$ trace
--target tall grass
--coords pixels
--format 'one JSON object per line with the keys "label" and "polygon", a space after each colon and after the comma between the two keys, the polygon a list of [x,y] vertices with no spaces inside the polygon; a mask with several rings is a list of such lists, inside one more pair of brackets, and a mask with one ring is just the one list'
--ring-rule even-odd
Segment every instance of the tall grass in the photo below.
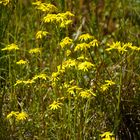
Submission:
{"label": "tall grass", "polygon": [[132,0],[130,1],[107,0],[95,1],[74,0],[66,1],[62,0],[52,1],[46,1],[38,3],[30,1],[12,0],[8,3],[4,0],[0,1],[0,64],[0,121],[1,125],[0,130],[0,138],[3,140],[14,139],[45,139],[50,140],[54,139],[59,140],[78,140],[123,139],[140,139],[139,112],[139,77],[140,68],[139,63],[139,53],[140,49],[139,34],[139,1]]}

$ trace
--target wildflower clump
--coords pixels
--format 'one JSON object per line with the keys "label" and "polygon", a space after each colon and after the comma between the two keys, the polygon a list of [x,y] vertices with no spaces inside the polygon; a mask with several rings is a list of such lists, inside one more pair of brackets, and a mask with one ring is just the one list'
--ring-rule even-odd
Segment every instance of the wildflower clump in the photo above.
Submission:
{"label": "wildflower clump", "polygon": [[7,115],[7,119],[10,120],[11,118],[15,118],[17,122],[18,121],[23,121],[27,119],[28,118],[28,114],[27,113],[23,111],[21,112],[16,112],[12,111]]}
{"label": "wildflower clump", "polygon": [[118,42],[114,42],[111,44],[106,44],[110,47],[106,49],[106,51],[117,50],[118,50],[119,53],[124,54],[122,53],[127,52],[127,48],[125,44],[124,44],[119,41],[120,42],[116,41]]}
{"label": "wildflower clump", "polygon": [[27,64],[27,61],[20,59],[22,60],[17,61],[16,64],[19,65],[23,65]]}
{"label": "wildflower clump", "polygon": [[94,68],[95,68],[95,65],[90,62],[86,61],[82,62],[81,61],[78,65],[78,70],[81,70],[85,72],[85,71],[89,71],[89,69]]}
{"label": "wildflower clump", "polygon": [[6,51],[19,50],[19,49],[18,45],[17,45],[13,43],[8,45],[4,48],[0,50],[5,51]]}
{"label": "wildflower clump", "polygon": [[41,54],[41,48],[32,48],[34,49],[30,49],[29,52],[31,54]]}
{"label": "wildflower clump", "polygon": [[36,35],[36,39],[41,39],[48,34],[50,34],[46,31],[41,31],[41,30],[37,32]]}
{"label": "wildflower clump", "polygon": [[78,94],[83,98],[90,98],[92,96],[90,95],[96,96],[96,94],[91,91],[93,90],[90,89],[88,90],[83,90]]}
{"label": "wildflower clump", "polygon": [[34,83],[36,82],[32,79],[27,79],[29,80],[17,80],[15,84],[14,85],[14,86],[21,85],[29,85]]}
{"label": "wildflower clump", "polygon": [[67,46],[71,45],[73,41],[73,40],[68,37],[65,37],[60,43],[60,45],[62,49],[66,47]]}
{"label": "wildflower clump", "polygon": [[67,89],[67,93],[68,93],[75,96],[75,95],[81,91],[83,89],[81,88],[76,85],[72,86],[71,86]]}
{"label": "wildflower clump", "polygon": [[87,41],[92,39],[95,38],[88,33],[80,35],[78,39],[81,41]]}
{"label": "wildflower clump", "polygon": [[7,6],[9,4],[10,0],[0,0],[0,4],[4,4],[2,5]]}
{"label": "wildflower clump", "polygon": [[105,80],[105,82],[106,84],[101,85],[101,90],[104,91],[108,90],[109,87],[113,85],[116,85],[114,84],[116,83],[111,80]]}
{"label": "wildflower clump", "polygon": [[112,50],[118,50],[119,53],[123,54],[123,53],[128,51],[128,49],[130,49],[134,51],[140,51],[140,48],[136,46],[133,46],[132,43],[125,43],[119,41],[115,42],[111,43],[113,44],[107,44],[108,47],[110,47],[105,50],[110,52]]}
{"label": "wildflower clump", "polygon": [[47,80],[47,75],[42,73],[43,74],[36,75],[34,76],[32,80],[33,80],[33,81],[38,79]]}
{"label": "wildflower clump", "polygon": [[46,14],[48,15],[44,17],[43,20],[45,23],[54,23],[60,26],[60,28],[64,28],[68,26],[68,25],[72,23],[72,20],[68,18],[75,16],[70,12],[68,11],[64,13],[52,14]]}
{"label": "wildflower clump", "polygon": [[57,110],[59,107],[60,109],[63,104],[61,102],[57,101],[53,101],[53,103],[49,105],[50,109],[53,110]]}
{"label": "wildflower clump", "polygon": [[37,1],[32,3],[35,7],[35,8],[43,12],[51,13],[56,12],[58,11],[57,7],[52,4],[49,3],[49,4],[41,2],[42,1]]}
{"label": "wildflower clump", "polygon": [[115,138],[113,134],[114,133],[108,132],[106,132],[100,135],[102,140],[115,140]]}
{"label": "wildflower clump", "polygon": [[90,44],[84,42],[84,43],[77,44],[74,50],[75,51],[82,50],[80,51],[87,50],[89,47],[90,49]]}

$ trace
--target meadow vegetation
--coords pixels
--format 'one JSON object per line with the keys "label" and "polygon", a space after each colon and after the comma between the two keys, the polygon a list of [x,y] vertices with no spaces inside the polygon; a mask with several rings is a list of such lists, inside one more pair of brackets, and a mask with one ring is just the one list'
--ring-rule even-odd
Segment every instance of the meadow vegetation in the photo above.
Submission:
{"label": "meadow vegetation", "polygon": [[116,140],[140,140],[140,134],[140,67],[140,0],[55,0],[39,0],[35,1],[21,0],[0,0],[0,139],[3,140]]}

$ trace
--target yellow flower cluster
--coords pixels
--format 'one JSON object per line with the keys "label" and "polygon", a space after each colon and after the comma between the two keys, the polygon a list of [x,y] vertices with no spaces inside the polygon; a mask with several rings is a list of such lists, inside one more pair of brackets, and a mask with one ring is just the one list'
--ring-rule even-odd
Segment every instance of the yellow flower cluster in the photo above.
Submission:
{"label": "yellow flower cluster", "polygon": [[0,4],[3,4],[5,6],[9,4],[10,0],[0,0]]}
{"label": "yellow flower cluster", "polygon": [[86,61],[82,62],[81,61],[78,65],[78,70],[81,70],[85,72],[86,71],[87,71],[92,68],[95,68],[95,65],[90,62]]}
{"label": "yellow flower cluster", "polygon": [[41,54],[41,50],[42,52],[41,48],[32,48],[34,49],[30,49],[29,52],[31,54]]}
{"label": "yellow flower cluster", "polygon": [[61,102],[57,101],[53,101],[53,103],[49,105],[50,109],[53,110],[57,110],[59,107],[60,109],[63,104]]}
{"label": "yellow flower cluster", "polygon": [[6,51],[19,50],[19,47],[15,44],[13,43],[8,45],[4,48],[0,50],[5,51]]}
{"label": "yellow flower cluster", "polygon": [[115,138],[113,134],[114,133],[108,132],[106,132],[100,135],[102,139],[103,140],[115,140]]}
{"label": "yellow flower cluster", "polygon": [[31,3],[36,6],[35,7],[35,8],[43,12],[51,13],[56,12],[59,10],[55,7],[57,6],[53,6],[55,5],[49,3],[49,4],[41,2],[42,1],[38,1]]}
{"label": "yellow flower cluster", "polygon": [[65,37],[60,43],[60,45],[62,49],[66,47],[67,46],[71,45],[73,42],[73,40],[68,37]]}
{"label": "yellow flower cluster", "polygon": [[115,84],[116,83],[111,80],[105,80],[106,84],[101,85],[101,90],[104,91],[108,90],[109,87]]}
{"label": "yellow flower cluster", "polygon": [[41,31],[41,30],[37,32],[36,35],[36,39],[42,39],[42,37],[47,36],[45,35],[50,34],[46,31]]}
{"label": "yellow flower cluster", "polygon": [[82,98],[90,98],[92,96],[90,95],[96,96],[96,94],[92,92],[91,88],[90,90],[83,90],[79,93]]}
{"label": "yellow flower cluster", "polygon": [[42,73],[43,74],[35,75],[32,80],[42,79],[43,80],[47,80],[47,75]]}
{"label": "yellow flower cluster", "polygon": [[85,34],[80,35],[78,39],[81,41],[87,41],[95,38],[88,33],[87,33]]}
{"label": "yellow flower cluster", "polygon": [[75,16],[70,12],[68,11],[64,13],[52,14],[46,14],[48,15],[44,17],[43,20],[45,23],[55,23],[57,24],[62,28],[68,27],[66,26],[72,23],[72,22],[73,21],[68,18]]}
{"label": "yellow flower cluster", "polygon": [[97,40],[95,39],[94,38],[91,42],[87,43],[84,42],[82,43],[77,44],[74,50],[74,51],[78,51],[81,50],[81,51],[89,49],[89,48],[97,46],[97,48],[99,44]]}
{"label": "yellow flower cluster", "polygon": [[18,121],[22,121],[27,119],[28,118],[28,114],[27,113],[22,111],[23,112],[18,113],[20,112],[15,112],[14,111],[10,112],[7,116],[7,119],[15,118],[17,122]]}
{"label": "yellow flower cluster", "polygon": [[20,59],[22,60],[17,61],[16,64],[19,65],[23,65],[27,64],[27,61]]}
{"label": "yellow flower cluster", "polygon": [[47,80],[47,75],[42,73],[43,74],[35,75],[32,79],[24,80],[17,80],[15,84],[13,85],[15,86],[23,84],[24,85],[29,85],[35,83],[35,79],[36,80],[38,79]]}
{"label": "yellow flower cluster", "polygon": [[128,48],[134,51],[135,50],[136,51],[140,51],[140,48],[132,45],[132,43],[123,43],[116,41],[118,42],[114,42],[111,44],[106,44],[110,47],[106,49],[106,51],[117,50],[118,50],[119,53],[123,54],[123,53],[128,51]]}
{"label": "yellow flower cluster", "polygon": [[79,87],[75,85],[76,86],[72,86],[68,88],[67,92],[72,95],[76,95],[74,94],[78,92],[78,93],[83,89]]}

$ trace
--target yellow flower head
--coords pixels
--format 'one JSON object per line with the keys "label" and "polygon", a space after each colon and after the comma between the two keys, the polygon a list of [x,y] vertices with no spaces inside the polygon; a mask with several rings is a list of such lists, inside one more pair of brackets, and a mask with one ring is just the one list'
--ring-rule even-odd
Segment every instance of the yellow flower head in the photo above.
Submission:
{"label": "yellow flower head", "polygon": [[20,60],[15,63],[19,65],[23,65],[27,64],[27,61],[20,59],[22,60]]}
{"label": "yellow flower head", "polygon": [[63,48],[67,46],[72,44],[73,40],[68,37],[65,37],[60,43],[61,48]]}
{"label": "yellow flower head", "polygon": [[10,0],[0,0],[0,4],[3,4],[5,6],[9,4]]}
{"label": "yellow flower head", "polygon": [[68,25],[72,23],[72,22],[73,21],[68,18],[73,16],[73,14],[72,13],[67,11],[68,12],[63,13],[53,14],[46,14],[48,15],[44,17],[43,20],[45,23],[54,23],[58,24],[61,28],[64,28]]}
{"label": "yellow flower head", "polygon": [[18,121],[22,121],[27,119],[28,118],[28,114],[25,112],[20,112],[22,113],[18,113],[16,117],[17,122]]}
{"label": "yellow flower head", "polygon": [[105,80],[105,82],[106,84],[101,85],[101,90],[104,91],[108,90],[109,87],[115,84],[116,83],[111,80]]}
{"label": "yellow flower head", "polygon": [[34,80],[40,79],[47,80],[47,75],[42,73],[43,74],[36,75],[33,77],[33,81]]}
{"label": "yellow flower head", "polygon": [[50,33],[46,32],[48,31],[38,31],[36,34],[36,39],[40,39]]}
{"label": "yellow flower head", "polygon": [[86,50],[91,47],[90,46],[90,45],[86,43],[79,43],[81,44],[77,44],[74,50],[75,51],[77,51],[82,50],[80,51],[85,50]]}
{"label": "yellow flower head", "polygon": [[65,61],[64,61],[62,65],[62,67],[63,69],[72,67],[76,67],[77,63],[76,60],[69,59]]}
{"label": "yellow flower head", "polygon": [[2,51],[6,51],[19,50],[19,47],[15,44],[13,43],[6,46],[6,47],[2,49]]}
{"label": "yellow flower head", "polygon": [[111,80],[105,80],[106,84],[110,86],[115,84],[116,83]]}
{"label": "yellow flower head", "polygon": [[22,82],[26,85],[27,85],[35,83],[36,82],[32,79],[28,79],[28,80],[25,81],[25,80]]}
{"label": "yellow flower head", "polygon": [[79,92],[83,89],[77,86],[72,86],[68,88],[67,92],[72,95],[75,95],[75,93]]}
{"label": "yellow flower head", "polygon": [[99,44],[99,43],[97,39],[95,39],[89,43],[89,45],[94,47],[97,46],[98,48]]}
{"label": "yellow flower head", "polygon": [[7,116],[6,118],[9,119],[13,117],[16,117],[17,116],[19,112],[11,111]]}
{"label": "yellow flower head", "polygon": [[90,98],[92,96],[90,95],[96,96],[96,94],[95,94],[90,90],[84,90],[79,93],[82,98]]}
{"label": "yellow flower head", "polygon": [[103,140],[115,140],[114,135],[113,137],[113,133],[109,132],[106,132],[100,135],[102,139]]}
{"label": "yellow flower head", "polygon": [[87,41],[94,38],[94,37],[87,33],[88,34],[84,34],[80,35],[78,39],[81,41]]}
{"label": "yellow flower head", "polygon": [[118,50],[118,52],[123,54],[123,53],[127,51],[126,49],[126,45],[122,45],[123,43],[116,41],[118,42],[114,42],[111,44],[106,44],[110,47],[106,49],[106,51],[110,51],[114,49],[117,50]]}
{"label": "yellow flower head", "polygon": [[51,110],[55,110],[62,107],[60,106],[63,105],[63,104],[58,101],[52,101],[54,102],[50,105],[49,106]]}
{"label": "yellow flower head", "polygon": [[69,56],[71,54],[71,50],[66,50],[65,54],[67,55],[65,56]]}
{"label": "yellow flower head", "polygon": [[32,48],[34,49],[30,49],[29,52],[31,54],[41,54],[41,48]]}
{"label": "yellow flower head", "polygon": [[56,8],[57,7],[52,4],[43,3],[40,1],[36,1],[38,2],[34,2],[31,4],[35,5],[35,8],[43,12],[54,13],[52,12],[56,12],[59,10]]}
{"label": "yellow flower head", "polygon": [[85,61],[84,62],[80,62],[78,65],[78,70],[88,71],[90,69],[95,67],[94,64],[90,63],[92,62]]}

